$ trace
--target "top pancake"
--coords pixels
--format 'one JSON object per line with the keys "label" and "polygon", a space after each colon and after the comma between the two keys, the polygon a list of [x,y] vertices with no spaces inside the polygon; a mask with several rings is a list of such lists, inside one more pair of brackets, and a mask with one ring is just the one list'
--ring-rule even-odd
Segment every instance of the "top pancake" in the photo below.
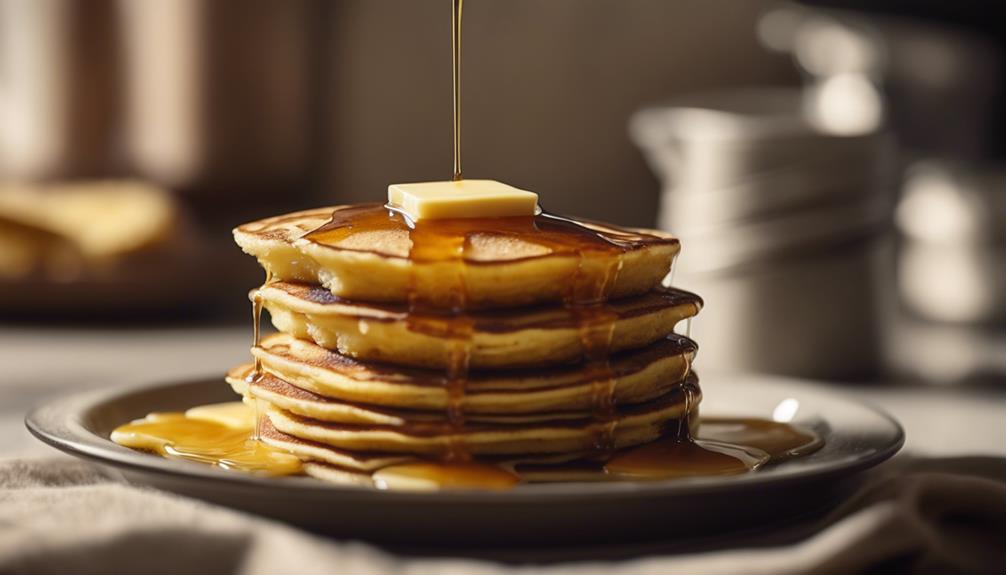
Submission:
{"label": "top pancake", "polygon": [[234,230],[235,241],[276,279],[322,284],[336,296],[360,301],[391,302],[421,301],[435,307],[457,307],[460,299],[469,308],[509,307],[574,299],[614,299],[644,293],[660,283],[667,274],[680,247],[677,239],[657,231],[627,229],[590,222],[575,221],[545,214],[533,217],[434,221],[411,224],[400,215],[375,203],[356,206],[326,207],[269,218],[242,225]]}

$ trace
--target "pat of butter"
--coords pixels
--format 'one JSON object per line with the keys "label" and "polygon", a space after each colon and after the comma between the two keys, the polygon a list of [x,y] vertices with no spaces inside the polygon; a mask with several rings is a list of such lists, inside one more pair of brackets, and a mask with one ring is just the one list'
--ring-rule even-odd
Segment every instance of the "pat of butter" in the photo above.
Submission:
{"label": "pat of butter", "polygon": [[191,408],[185,412],[185,416],[189,418],[218,424],[235,429],[251,429],[255,427],[255,417],[254,408],[240,401],[204,405]]}
{"label": "pat of butter", "polygon": [[402,210],[414,221],[425,219],[473,218],[524,216],[533,216],[537,210],[537,193],[522,190],[494,180],[461,180],[451,181],[427,182],[389,185],[388,196],[390,204]]}

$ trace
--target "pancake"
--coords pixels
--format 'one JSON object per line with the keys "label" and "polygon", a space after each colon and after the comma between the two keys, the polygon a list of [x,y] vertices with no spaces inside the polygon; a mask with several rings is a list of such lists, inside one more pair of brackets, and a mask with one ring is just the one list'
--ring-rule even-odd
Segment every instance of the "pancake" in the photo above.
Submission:
{"label": "pancake", "polygon": [[[295,455],[304,461],[322,464],[344,473],[367,474],[392,465],[422,461],[422,459],[409,454],[353,451],[337,448],[321,443],[291,436],[276,429],[268,419],[264,418],[259,427],[259,440]],[[531,465],[538,466],[561,465],[572,461],[590,457],[590,452],[573,452],[568,453],[537,455],[519,455],[507,457],[485,458],[482,462],[511,469],[518,465]]]}
{"label": "pancake", "polygon": [[[551,366],[579,360],[585,355],[580,318],[576,310],[563,307],[532,307],[504,312],[479,312],[458,316],[411,313],[405,305],[365,304],[344,300],[317,286],[286,282],[273,282],[257,291],[278,330],[300,339],[312,340],[321,346],[360,360],[442,369],[447,366],[459,343],[454,334],[461,326],[470,327],[469,365],[471,369],[490,369]],[[679,321],[696,315],[703,304],[697,295],[671,288],[658,288],[637,297],[610,302],[605,308],[614,316],[609,353],[643,347],[668,336]]]}
{"label": "pancake", "polygon": [[[268,373],[252,379],[253,368],[250,364],[234,368],[225,379],[236,393],[242,394],[248,401],[261,400],[298,415],[322,421],[353,424],[407,425],[411,421],[446,424],[448,420],[444,412],[386,408],[334,399],[309,392]],[[582,412],[552,412],[517,414],[466,414],[465,419],[470,422],[515,424],[535,422],[577,419],[585,416]]]}
{"label": "pancake", "polygon": [[[463,285],[467,307],[510,307],[565,300],[575,279],[613,262],[618,269],[613,281],[606,289],[608,298],[619,298],[642,294],[656,286],[669,272],[680,245],[676,238],[655,230],[633,230],[592,222],[573,221],[545,214],[531,218],[498,218],[493,221],[475,223],[458,237],[460,259],[463,263]],[[265,270],[277,279],[324,285],[334,295],[352,300],[379,302],[407,302],[413,296],[436,307],[449,307],[455,300],[458,282],[451,261],[420,259],[413,249],[413,230],[402,217],[373,203],[357,206],[338,206],[298,212],[249,223],[234,229],[235,240],[245,252],[257,258]],[[348,222],[337,230],[325,229],[335,213]]]}
{"label": "pancake", "polygon": [[[404,453],[416,455],[439,456],[458,446],[474,456],[497,456],[585,452],[594,449],[602,428],[606,426],[609,444],[615,449],[641,444],[657,439],[687,411],[700,403],[698,388],[694,385],[687,394],[681,386],[650,402],[617,409],[608,422],[600,422],[592,418],[578,420],[514,425],[490,424],[466,424],[459,428],[437,423],[411,422],[404,426],[382,425],[354,425],[325,422],[300,416],[270,404],[265,410],[265,415],[277,430],[297,438],[350,451]],[[690,376],[691,384],[698,380]]]}
{"label": "pancake", "polygon": [[[278,403],[285,397],[284,408],[305,416],[336,422],[394,424],[404,418],[391,409],[446,411],[449,398],[444,372],[361,362],[283,333],[265,337],[253,352],[270,378],[263,378],[257,394]],[[550,417],[587,413],[592,409],[592,394],[596,376],[579,365],[542,369],[471,373],[461,403],[462,410],[470,417],[491,421],[521,421],[514,416],[536,416],[551,412]],[[672,335],[644,348],[616,355],[609,360],[613,403],[618,404],[638,403],[649,400],[665,393],[686,375],[697,348],[694,342],[682,336]],[[243,382],[252,368],[246,365],[232,369],[227,378],[232,382]],[[295,385],[297,390],[283,389]]]}
{"label": "pancake", "polygon": [[332,447],[321,443],[300,439],[277,430],[268,418],[263,418],[258,428],[259,440],[267,444],[284,450],[295,455],[303,460],[321,462],[350,471],[368,473],[387,466],[415,460],[410,455],[398,453],[379,453],[356,452]]}

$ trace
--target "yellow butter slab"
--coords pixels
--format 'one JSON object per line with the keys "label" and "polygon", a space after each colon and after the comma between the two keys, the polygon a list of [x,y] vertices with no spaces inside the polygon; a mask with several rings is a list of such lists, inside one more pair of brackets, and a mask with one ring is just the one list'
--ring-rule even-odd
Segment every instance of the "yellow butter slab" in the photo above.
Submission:
{"label": "yellow butter slab", "polygon": [[479,218],[525,216],[533,216],[536,212],[538,197],[536,193],[520,189],[495,180],[461,180],[397,184],[389,185],[388,198],[391,204],[404,212],[414,221],[426,219]]}

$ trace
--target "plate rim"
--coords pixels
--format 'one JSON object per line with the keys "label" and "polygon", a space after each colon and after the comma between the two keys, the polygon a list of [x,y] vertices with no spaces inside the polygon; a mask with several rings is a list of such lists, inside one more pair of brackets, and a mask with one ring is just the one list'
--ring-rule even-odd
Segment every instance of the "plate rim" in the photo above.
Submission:
{"label": "plate rim", "polygon": [[[430,492],[381,490],[367,487],[331,484],[307,477],[276,477],[234,472],[192,462],[168,459],[123,447],[87,429],[81,421],[83,415],[98,407],[127,397],[169,387],[219,384],[220,376],[215,375],[183,378],[144,384],[131,384],[82,391],[42,403],[29,410],[24,419],[26,428],[38,440],[67,454],[103,465],[145,473],[155,473],[177,479],[199,481],[253,489],[285,487],[304,493],[379,499],[383,502],[430,503],[447,500],[452,503],[500,504],[553,502],[563,504],[582,499],[704,495],[824,480],[837,475],[853,475],[874,467],[894,456],[905,444],[904,427],[885,410],[868,401],[846,398],[827,390],[812,390],[809,394],[852,405],[866,410],[889,426],[893,436],[889,443],[870,452],[865,452],[852,461],[829,462],[797,474],[780,476],[769,473],[754,473],[725,477],[684,478],[652,481],[576,482],[525,485],[506,491],[460,490],[443,490]],[[780,379],[781,385],[790,385],[797,380]],[[765,385],[762,380],[752,385]]]}

